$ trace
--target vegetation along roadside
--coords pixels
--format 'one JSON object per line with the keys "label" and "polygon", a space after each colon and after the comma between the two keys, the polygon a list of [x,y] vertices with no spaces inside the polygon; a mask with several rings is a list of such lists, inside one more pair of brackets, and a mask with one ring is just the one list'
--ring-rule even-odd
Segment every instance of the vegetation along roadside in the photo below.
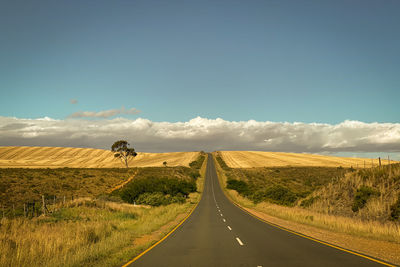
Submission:
{"label": "vegetation along roadside", "polygon": [[[4,211],[0,223],[0,266],[120,266],[142,252],[160,239],[180,222],[200,199],[205,175],[206,153],[200,153],[197,159],[191,163],[189,167],[155,167],[120,169],[74,169],[70,168],[52,169],[0,169],[0,199]],[[34,202],[34,214],[27,212],[25,203]],[[128,183],[122,184],[133,175],[136,175]]]}
{"label": "vegetation along roadside", "polygon": [[[398,264],[400,263],[400,223],[399,219],[400,201],[400,164],[393,164],[379,167],[360,169],[342,168],[301,167],[237,168],[233,169],[228,167],[216,151],[214,156],[220,181],[228,197],[241,206],[251,212],[270,221],[317,238]],[[375,249],[374,242],[379,242],[379,251]]]}

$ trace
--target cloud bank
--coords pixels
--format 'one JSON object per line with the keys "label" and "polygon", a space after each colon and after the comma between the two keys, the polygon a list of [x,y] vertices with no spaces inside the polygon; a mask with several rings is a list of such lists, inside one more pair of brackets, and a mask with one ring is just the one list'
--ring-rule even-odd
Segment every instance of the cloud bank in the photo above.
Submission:
{"label": "cloud bank", "polygon": [[[127,139],[138,151],[157,152],[205,150],[205,151],[224,150],[254,150],[320,153],[349,152],[400,152],[400,123],[367,123],[356,121],[345,121],[335,125],[318,123],[261,122],[252,120],[246,121],[228,121],[221,119],[210,119],[198,117],[186,122],[154,122],[141,118],[133,120],[120,118],[97,120],[73,119],[57,120],[46,117],[38,119],[25,119],[0,116],[0,146],[6,146],[10,145],[91,147],[109,149],[112,143],[118,139]],[[97,114],[98,118],[107,116]]]}
{"label": "cloud bank", "polygon": [[125,114],[132,115],[140,113],[140,111],[135,108],[126,109],[123,107],[120,109],[114,109],[96,112],[90,111],[79,111],[69,115],[69,118],[107,118],[115,116],[121,114]]}

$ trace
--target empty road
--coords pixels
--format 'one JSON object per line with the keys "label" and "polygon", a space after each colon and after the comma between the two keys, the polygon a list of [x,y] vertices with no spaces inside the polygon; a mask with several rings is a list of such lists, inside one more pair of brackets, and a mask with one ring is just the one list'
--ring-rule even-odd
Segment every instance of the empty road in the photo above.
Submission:
{"label": "empty road", "polygon": [[196,209],[184,223],[164,241],[134,262],[129,266],[170,266],[174,267],[185,266],[219,266],[250,266],[254,267],[261,266],[265,267],[270,266],[321,266],[325,267],[332,266],[384,266],[375,262],[298,236],[271,226],[249,215],[231,203],[224,194],[219,184],[212,156],[209,154],[206,173],[204,192],[201,200]]}

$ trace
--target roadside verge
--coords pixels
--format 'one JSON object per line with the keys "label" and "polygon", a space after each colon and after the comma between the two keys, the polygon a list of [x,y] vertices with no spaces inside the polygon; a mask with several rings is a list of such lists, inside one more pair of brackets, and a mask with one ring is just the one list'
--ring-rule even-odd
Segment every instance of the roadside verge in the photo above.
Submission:
{"label": "roadside verge", "polygon": [[[197,207],[200,201],[203,194],[205,175],[208,157],[208,154],[206,154],[204,159],[203,164],[200,170],[200,176],[196,181],[199,194],[195,196],[190,197],[191,204],[194,202],[195,204],[186,216],[181,220],[182,214],[178,215],[177,219],[164,227],[171,229],[166,231],[168,232],[162,236],[162,238],[156,241],[160,236],[160,232],[163,232],[163,229],[160,229],[149,235],[150,241],[149,239],[143,247],[144,251],[143,251],[132,259],[123,265],[122,267],[126,267],[132,264],[166,239],[182,225],[191,215]],[[156,234],[155,237],[152,235]],[[146,239],[146,237],[143,238]]]}
{"label": "roadside verge", "polygon": [[249,200],[240,196],[236,191],[232,190],[226,189],[226,177],[223,170],[215,158],[213,157],[217,172],[218,179],[224,193],[231,202],[239,208],[250,215],[268,224],[273,226],[300,236],[335,248],[379,263],[388,266],[396,266],[391,263],[400,264],[400,244],[384,241],[374,240],[352,236],[347,234],[339,233],[283,219],[266,213],[260,210]]}

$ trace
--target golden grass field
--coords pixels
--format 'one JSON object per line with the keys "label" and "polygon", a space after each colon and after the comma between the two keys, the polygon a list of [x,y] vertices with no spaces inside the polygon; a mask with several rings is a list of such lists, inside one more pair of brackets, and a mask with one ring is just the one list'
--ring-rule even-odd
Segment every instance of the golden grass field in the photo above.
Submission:
{"label": "golden grass field", "polygon": [[[64,167],[75,168],[121,168],[126,167],[120,160],[114,157],[112,152],[108,150],[87,148],[55,147],[29,147],[7,146],[5,147],[0,147],[0,168],[60,168]],[[168,166],[189,166],[189,163],[197,159],[199,152],[182,152],[160,153],[146,153],[138,152],[137,156],[129,161],[129,167],[156,167],[163,166],[163,162],[166,161]]]}
{"label": "golden grass field", "polygon": [[[250,151],[220,151],[218,152],[227,165],[232,168],[241,168],[264,167],[273,167],[296,166],[296,167],[303,166],[312,166],[335,167],[351,167],[358,168],[367,167],[378,166],[379,162],[378,159],[358,158],[352,158],[340,157],[317,155],[313,154],[295,153],[272,152]],[[381,159],[381,164],[387,164],[389,160],[385,159]],[[390,162],[394,163],[396,162],[392,161]]]}

